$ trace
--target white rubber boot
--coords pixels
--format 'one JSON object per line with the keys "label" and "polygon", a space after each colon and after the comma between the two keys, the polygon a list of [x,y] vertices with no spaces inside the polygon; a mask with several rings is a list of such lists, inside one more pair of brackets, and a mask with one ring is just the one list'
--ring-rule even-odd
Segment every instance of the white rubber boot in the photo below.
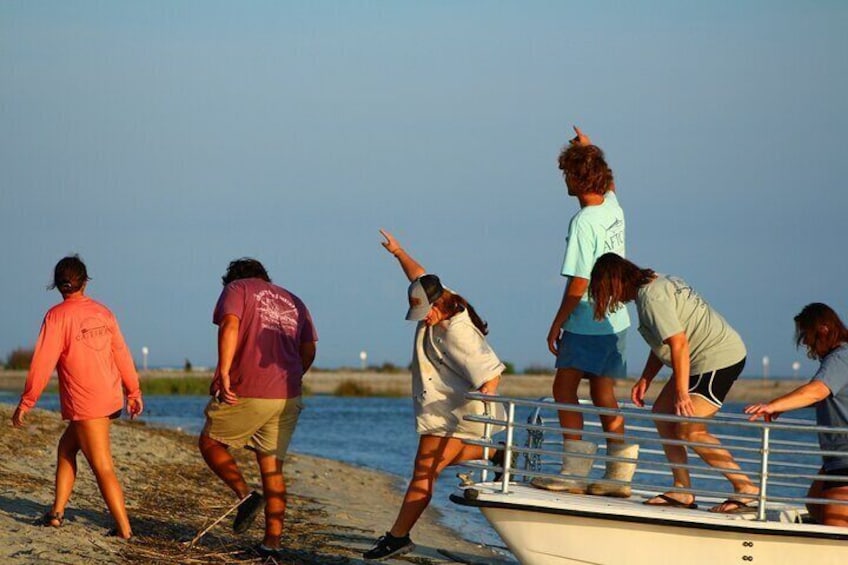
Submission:
{"label": "white rubber boot", "polygon": [[[637,444],[608,443],[607,452],[608,456],[631,459],[633,462],[611,461],[606,461],[606,470],[603,478],[630,483],[636,470],[639,448]],[[587,490],[588,494],[624,498],[631,496],[631,488],[629,484],[625,485],[602,483],[591,483]]]}
{"label": "white rubber boot", "polygon": [[[547,490],[561,492],[567,492],[575,494],[582,494],[586,492],[586,483],[583,479],[589,475],[597,448],[596,444],[588,441],[578,440],[565,440],[563,448],[564,452],[562,469],[559,474],[568,476],[559,478],[547,477],[534,477],[530,484],[535,487]],[[577,457],[572,454],[586,455],[588,457]]]}

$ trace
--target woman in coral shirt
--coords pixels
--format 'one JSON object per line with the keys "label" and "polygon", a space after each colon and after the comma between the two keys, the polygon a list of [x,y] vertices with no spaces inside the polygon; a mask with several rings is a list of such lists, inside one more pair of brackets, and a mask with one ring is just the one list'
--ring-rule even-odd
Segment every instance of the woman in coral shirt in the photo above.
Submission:
{"label": "woman in coral shirt", "polygon": [[115,473],[111,453],[109,432],[111,420],[119,417],[123,406],[123,393],[127,394],[127,411],[133,418],[141,413],[143,407],[137,372],[114,315],[104,306],[84,295],[88,278],[85,264],[75,255],[61,259],[55,267],[53,288],[58,288],[64,301],[49,310],[44,318],[23,394],[12,419],[14,427],[22,427],[27,412],[33,408],[55,368],[58,372],[61,414],[70,423],[59,441],[57,462],[55,496],[52,508],[41,519],[42,526],[60,527],[64,520],[64,511],[71,494],[76,476],[76,457],[79,451],[83,452],[95,476],[106,504],[117,525],[110,533],[128,539],[132,534],[121,488]]}

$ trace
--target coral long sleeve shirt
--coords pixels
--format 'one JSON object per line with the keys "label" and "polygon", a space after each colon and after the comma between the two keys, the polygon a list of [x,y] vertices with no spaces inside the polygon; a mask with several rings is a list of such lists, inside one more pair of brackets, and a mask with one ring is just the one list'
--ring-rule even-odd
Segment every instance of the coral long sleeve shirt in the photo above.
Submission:
{"label": "coral long sleeve shirt", "polygon": [[131,400],[141,397],[137,372],[115,317],[105,306],[83,295],[74,295],[50,309],[45,316],[40,332],[21,401],[23,407],[30,409],[35,405],[55,368],[58,374],[62,418],[68,420],[85,420],[106,417],[123,408],[123,390]]}

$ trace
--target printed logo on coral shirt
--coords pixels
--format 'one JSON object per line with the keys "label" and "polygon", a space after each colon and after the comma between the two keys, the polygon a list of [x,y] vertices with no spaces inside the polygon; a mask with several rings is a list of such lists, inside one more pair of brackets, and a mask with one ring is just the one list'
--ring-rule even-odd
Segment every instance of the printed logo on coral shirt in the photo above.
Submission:
{"label": "printed logo on coral shirt", "polygon": [[98,351],[103,349],[109,345],[110,341],[110,334],[106,325],[102,319],[95,317],[89,317],[82,321],[80,332],[77,335],[75,339],[90,348]]}

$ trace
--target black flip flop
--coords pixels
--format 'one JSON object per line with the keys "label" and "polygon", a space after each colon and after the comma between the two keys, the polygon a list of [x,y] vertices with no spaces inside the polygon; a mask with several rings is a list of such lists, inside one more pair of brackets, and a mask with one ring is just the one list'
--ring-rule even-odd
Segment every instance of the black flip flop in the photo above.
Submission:
{"label": "black flip flop", "polygon": [[[736,498],[729,498],[718,505],[710,509],[710,512],[728,514],[740,514],[755,513],[759,510],[759,505],[758,501],[754,499],[749,502]],[[733,505],[732,508],[725,510],[717,510],[721,507],[726,505]]]}
{"label": "black flip flop", "polygon": [[[671,507],[687,509],[697,509],[698,505],[694,502],[687,504],[665,494],[659,494],[643,502],[644,505],[650,506]],[[653,503],[649,501],[658,498],[665,502],[657,503]]]}

